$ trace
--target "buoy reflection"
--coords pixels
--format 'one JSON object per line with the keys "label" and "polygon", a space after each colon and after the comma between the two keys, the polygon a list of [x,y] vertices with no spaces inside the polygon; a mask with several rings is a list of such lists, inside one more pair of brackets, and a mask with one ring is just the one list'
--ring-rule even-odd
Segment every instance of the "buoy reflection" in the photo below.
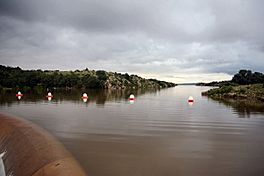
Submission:
{"label": "buoy reflection", "polygon": [[131,104],[134,104],[135,100],[129,100],[130,105]]}
{"label": "buoy reflection", "polygon": [[82,99],[85,104],[88,100],[88,98],[82,98]]}
{"label": "buoy reflection", "polygon": [[47,97],[48,101],[51,101],[52,99],[52,97],[48,97],[50,96]]}
{"label": "buoy reflection", "polygon": [[194,103],[195,102],[188,102],[189,106],[192,106]]}

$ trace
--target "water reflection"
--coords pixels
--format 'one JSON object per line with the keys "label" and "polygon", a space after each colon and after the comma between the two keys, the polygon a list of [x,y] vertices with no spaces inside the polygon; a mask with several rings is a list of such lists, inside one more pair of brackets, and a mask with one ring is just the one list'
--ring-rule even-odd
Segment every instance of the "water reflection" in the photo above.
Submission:
{"label": "water reflection", "polygon": [[47,98],[48,101],[51,101],[53,97],[49,96]]}
{"label": "water reflection", "polygon": [[258,101],[243,100],[235,99],[230,99],[225,98],[221,99],[212,99],[215,101],[220,102],[218,103],[223,104],[226,106],[231,107],[238,116],[240,118],[250,118],[250,115],[253,114],[263,114],[264,112],[264,102]]}
{"label": "water reflection", "polygon": [[89,98],[82,98],[83,102],[86,103],[87,103],[88,99]]}
{"label": "water reflection", "polygon": [[188,105],[191,106],[195,103],[193,102],[188,102]]}
{"label": "water reflection", "polygon": [[129,100],[130,105],[131,104],[134,104],[135,102],[135,100]]}
{"label": "water reflection", "polygon": [[[148,90],[142,89],[140,89],[136,90],[86,90],[88,97],[83,99],[82,94],[83,91],[79,90],[54,90],[52,96],[45,96],[46,92],[40,92],[32,91],[24,94],[23,99],[20,98],[22,97],[16,97],[13,92],[2,92],[0,95],[0,104],[2,105],[6,104],[6,105],[10,104],[15,103],[19,100],[26,102],[33,102],[35,103],[47,100],[47,101],[51,101],[51,99],[53,103],[58,103],[64,101],[68,101],[77,102],[82,101],[85,103],[93,103],[95,102],[96,104],[103,105],[108,101],[120,102],[121,101],[128,101],[129,96],[132,92],[135,96],[140,96],[147,93],[152,93],[156,94],[156,93],[161,90],[156,89]],[[135,100],[129,100],[129,103],[133,104]]]}

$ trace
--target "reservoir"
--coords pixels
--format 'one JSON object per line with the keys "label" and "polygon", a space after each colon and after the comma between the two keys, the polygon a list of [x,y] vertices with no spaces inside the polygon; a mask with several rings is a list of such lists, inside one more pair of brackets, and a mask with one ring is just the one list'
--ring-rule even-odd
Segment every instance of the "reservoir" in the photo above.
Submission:
{"label": "reservoir", "polygon": [[[201,92],[208,90],[211,87],[185,86],[178,86],[173,88],[152,91],[136,90],[132,91],[88,90],[89,99],[84,102],[81,97],[84,92],[78,91],[54,91],[52,100],[48,100],[45,93],[41,94],[33,93],[24,95],[19,101],[13,93],[0,94],[0,111],[27,119],[47,130],[59,140],[72,153],[89,175],[96,176],[193,176],[221,176],[225,175],[240,176],[246,176],[250,175],[259,176],[264,175],[264,106],[246,106],[242,103],[233,104],[217,101],[201,96]],[[135,94],[135,100],[131,101],[128,100],[130,94]],[[190,96],[194,97],[194,103],[187,102]]]}

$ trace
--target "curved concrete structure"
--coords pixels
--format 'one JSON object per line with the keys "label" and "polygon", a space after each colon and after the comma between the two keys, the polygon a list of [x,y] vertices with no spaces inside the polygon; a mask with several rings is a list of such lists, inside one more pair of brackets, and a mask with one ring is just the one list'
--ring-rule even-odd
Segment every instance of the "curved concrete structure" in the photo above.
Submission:
{"label": "curved concrete structure", "polygon": [[17,117],[13,117],[4,114],[0,114],[0,154],[3,154],[2,159],[4,164],[4,168],[6,175],[21,176],[85,176],[85,173],[78,163],[73,157],[63,146],[60,142],[59,142],[47,132],[43,129],[26,120]]}

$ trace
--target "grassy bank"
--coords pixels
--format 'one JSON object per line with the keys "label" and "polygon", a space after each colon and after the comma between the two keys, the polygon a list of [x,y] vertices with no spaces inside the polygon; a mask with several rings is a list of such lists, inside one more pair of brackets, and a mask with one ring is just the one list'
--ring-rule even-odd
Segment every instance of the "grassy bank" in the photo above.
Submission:
{"label": "grassy bank", "polygon": [[231,86],[232,85],[227,86],[223,86],[219,88],[215,88],[210,90],[206,92],[203,92],[202,95],[210,97],[214,99],[227,99],[225,98],[232,99],[236,99],[252,101],[260,101],[264,103],[264,84],[253,84],[249,85],[245,85]]}

